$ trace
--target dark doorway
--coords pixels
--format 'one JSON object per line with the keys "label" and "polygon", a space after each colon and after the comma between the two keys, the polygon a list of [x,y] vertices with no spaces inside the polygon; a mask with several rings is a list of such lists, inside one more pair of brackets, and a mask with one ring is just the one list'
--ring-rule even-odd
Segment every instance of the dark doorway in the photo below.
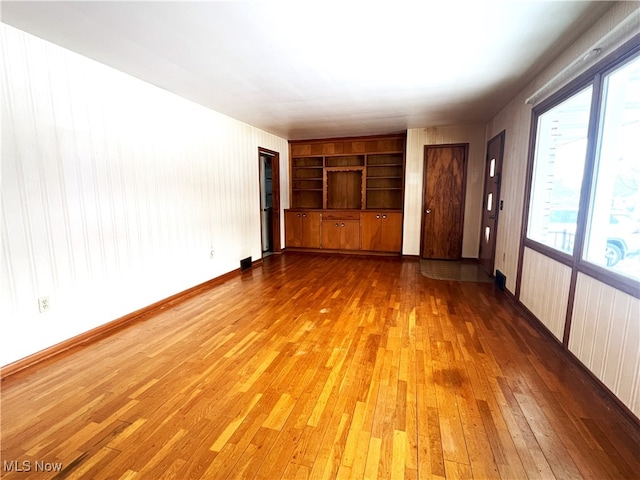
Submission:
{"label": "dark doorway", "polygon": [[261,221],[261,233],[262,257],[267,256],[273,253],[277,253],[281,252],[280,234],[280,211],[279,172],[279,153],[259,147],[260,189]]}

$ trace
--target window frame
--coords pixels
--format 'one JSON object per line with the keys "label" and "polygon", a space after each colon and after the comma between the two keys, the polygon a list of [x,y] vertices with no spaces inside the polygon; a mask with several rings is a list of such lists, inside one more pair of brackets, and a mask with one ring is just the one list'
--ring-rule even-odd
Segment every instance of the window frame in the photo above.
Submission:
{"label": "window frame", "polygon": [[[523,237],[527,242],[528,246],[566,265],[572,265],[572,259],[581,246],[578,242],[580,230],[584,191],[588,168],[588,162],[592,140],[591,134],[593,126],[595,97],[599,95],[599,87],[591,77],[576,85],[570,90],[560,92],[534,107],[531,126],[529,161],[527,167],[527,182],[525,212],[526,225],[523,231]],[[580,189],[580,195],[574,240],[573,254],[555,248],[527,237],[530,208],[532,199],[536,149],[537,145],[539,120],[542,115],[574,96],[580,93],[588,87],[592,87],[591,103],[589,111],[589,122],[587,130],[587,145],[585,151],[584,169],[582,183]]]}
{"label": "window frame", "polygon": [[[525,247],[572,268],[572,284],[574,286],[578,273],[585,274],[632,296],[640,299],[640,281],[587,261],[583,257],[588,224],[588,217],[594,185],[593,177],[598,153],[599,130],[601,126],[601,121],[603,86],[603,78],[634,58],[640,55],[640,34],[636,34],[633,38],[609,55],[588,69],[565,86],[533,107],[531,114],[530,134],[522,222],[518,275],[516,286],[516,297],[519,298]],[[563,252],[527,237],[532,191],[539,117],[589,86],[593,88],[587,137],[587,141],[583,177],[581,186],[573,253]]]}

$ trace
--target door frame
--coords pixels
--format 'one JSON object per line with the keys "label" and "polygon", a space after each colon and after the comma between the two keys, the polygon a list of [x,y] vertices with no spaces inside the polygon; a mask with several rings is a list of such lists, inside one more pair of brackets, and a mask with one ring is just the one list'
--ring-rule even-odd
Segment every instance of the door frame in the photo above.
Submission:
{"label": "door frame", "polygon": [[260,206],[260,234],[261,252],[264,247],[262,238],[262,234],[264,227],[262,217],[262,187],[263,183],[262,172],[262,159],[261,157],[265,155],[271,157],[272,175],[272,229],[273,243],[272,247],[273,253],[281,253],[281,224],[280,217],[281,213],[280,208],[280,156],[279,152],[268,149],[262,147],[258,147],[258,159]]}
{"label": "door frame", "polygon": [[489,155],[490,145],[495,141],[500,141],[500,151],[496,159],[495,176],[497,183],[495,206],[495,218],[491,241],[492,244],[493,256],[491,260],[491,271],[486,273],[492,277],[494,276],[496,252],[496,246],[498,226],[501,208],[502,205],[500,196],[501,192],[502,169],[504,157],[506,130],[502,131],[490,139],[487,143],[486,147],[485,164],[484,169],[485,177],[483,181],[483,195],[479,243],[478,256],[478,262],[484,269],[484,265],[480,256],[483,243],[483,224],[484,226],[483,218],[485,213],[487,192],[487,166],[490,161]]}
{"label": "door frame", "polygon": [[459,259],[462,259],[462,254],[464,233],[465,204],[467,189],[467,173],[469,157],[469,142],[458,142],[460,143],[442,144],[432,144],[424,145],[423,153],[422,198],[422,207],[420,213],[421,222],[420,223],[420,245],[419,258],[423,260],[424,242],[425,223],[427,188],[427,153],[430,148],[443,148],[447,147],[451,148],[460,147],[464,148],[463,170],[462,183],[462,196],[460,206],[462,225],[460,243],[460,248]]}

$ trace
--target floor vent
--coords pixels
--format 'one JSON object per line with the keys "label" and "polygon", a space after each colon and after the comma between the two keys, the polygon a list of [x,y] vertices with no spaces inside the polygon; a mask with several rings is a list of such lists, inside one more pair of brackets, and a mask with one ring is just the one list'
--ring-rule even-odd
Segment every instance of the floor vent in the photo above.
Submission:
{"label": "floor vent", "polygon": [[506,277],[501,271],[497,270],[496,269],[495,279],[495,283],[498,288],[503,291],[505,290],[506,286]]}
{"label": "floor vent", "polygon": [[247,258],[240,260],[240,265],[241,271],[244,271],[250,269],[252,266],[252,257],[247,257]]}

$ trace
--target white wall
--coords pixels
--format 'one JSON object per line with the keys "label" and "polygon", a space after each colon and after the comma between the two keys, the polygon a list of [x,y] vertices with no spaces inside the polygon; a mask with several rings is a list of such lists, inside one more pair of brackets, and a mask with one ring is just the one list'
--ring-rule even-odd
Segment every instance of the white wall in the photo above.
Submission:
{"label": "white wall", "polygon": [[408,129],[407,136],[403,247],[403,255],[421,255],[420,247],[424,172],[424,145],[469,143],[469,155],[467,169],[462,256],[466,258],[478,258],[480,231],[486,144],[484,125],[470,125],[466,126],[455,126]]}
{"label": "white wall", "polygon": [[[0,281],[0,365],[7,364],[239,267],[239,259],[252,256],[254,260],[261,257],[258,146],[280,152],[281,206],[288,206],[288,146],[287,141],[195,104],[81,56],[2,24],[0,28],[2,43],[2,237]],[[51,311],[39,314],[37,298],[49,295]],[[210,259],[211,246],[216,252]]]}
{"label": "white wall", "polygon": [[[635,415],[640,416],[640,305],[638,300],[614,289],[595,279],[579,274],[574,301],[573,317],[569,339],[569,348]],[[490,121],[488,137],[492,137],[504,129],[506,133],[501,193],[504,203],[497,234],[496,267],[507,275],[507,290],[515,292],[522,221],[531,117],[531,106],[524,101],[576,59],[580,57],[624,19],[640,6],[637,2],[618,2],[592,28],[583,35]],[[568,296],[570,269],[540,254],[527,249],[523,263],[522,282],[519,300],[524,304],[561,340],[565,325],[566,303]],[[627,38],[640,30],[640,26],[636,25],[627,34]]]}

